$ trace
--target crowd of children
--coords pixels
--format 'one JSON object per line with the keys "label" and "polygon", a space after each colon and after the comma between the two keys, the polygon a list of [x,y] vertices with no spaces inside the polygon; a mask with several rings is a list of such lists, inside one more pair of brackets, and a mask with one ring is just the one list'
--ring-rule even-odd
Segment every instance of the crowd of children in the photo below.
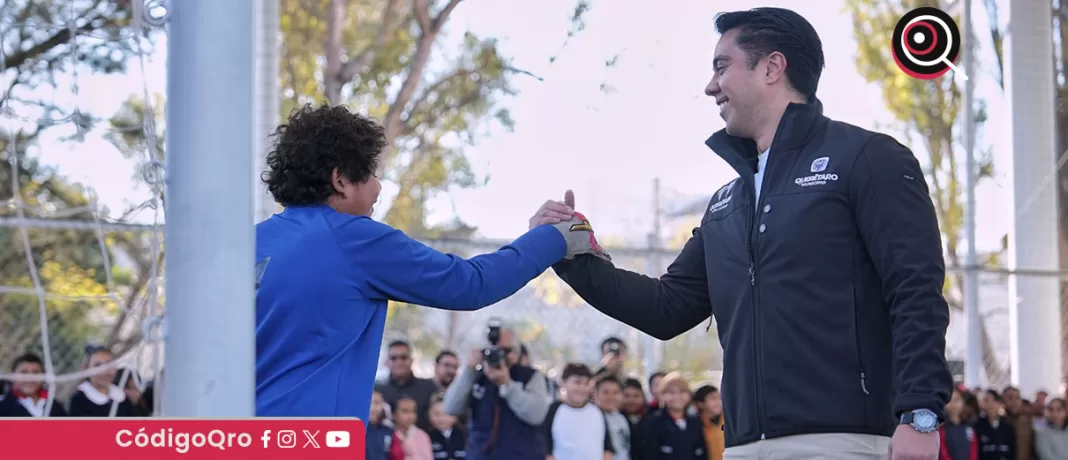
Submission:
{"label": "crowd of children", "polygon": [[991,389],[973,389],[956,388],[949,403],[945,409],[947,419],[940,429],[941,443],[940,460],[1068,460],[1068,417],[1065,400],[1059,397],[1051,398],[1044,392],[1037,392],[1033,402],[1022,398],[1019,390],[1010,386],[1001,392]]}
{"label": "crowd of children", "polygon": [[[549,454],[548,460],[677,460],[721,460],[723,451],[723,421],[720,396],[716,387],[705,385],[692,393],[689,383],[678,373],[654,375],[650,380],[653,401],[647,400],[642,383],[635,379],[620,379],[613,375],[594,375],[586,365],[573,363],[564,366],[559,383],[561,389],[551,402],[543,425]],[[402,397],[391,407],[386,404],[382,394],[377,392],[373,396],[367,436],[367,460],[459,460],[465,458],[466,436],[463,422],[445,412],[440,393],[431,399],[429,410],[430,430],[426,432],[415,426],[417,408],[414,399]]]}

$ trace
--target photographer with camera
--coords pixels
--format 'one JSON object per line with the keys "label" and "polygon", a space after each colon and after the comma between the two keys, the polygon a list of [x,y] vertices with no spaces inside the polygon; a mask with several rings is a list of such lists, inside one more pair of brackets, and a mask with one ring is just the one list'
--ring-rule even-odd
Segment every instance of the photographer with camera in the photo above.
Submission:
{"label": "photographer with camera", "polygon": [[488,347],[473,351],[460,374],[446,391],[444,402],[446,412],[456,416],[468,415],[469,423],[466,460],[544,460],[546,456],[546,442],[542,425],[550,405],[545,376],[533,368],[519,364],[519,344],[514,330],[504,327],[499,320],[493,318],[488,325]]}
{"label": "photographer with camera", "polygon": [[597,370],[595,374],[595,378],[599,378],[607,375],[611,375],[621,382],[627,378],[624,372],[624,368],[627,360],[627,348],[623,340],[617,337],[611,336],[604,339],[601,343],[600,349],[602,358],[601,363],[602,367]]}

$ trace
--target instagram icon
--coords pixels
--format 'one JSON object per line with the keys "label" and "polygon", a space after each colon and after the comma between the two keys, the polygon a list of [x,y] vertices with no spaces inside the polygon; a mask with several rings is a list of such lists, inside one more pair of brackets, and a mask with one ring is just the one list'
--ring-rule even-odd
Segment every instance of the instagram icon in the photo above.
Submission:
{"label": "instagram icon", "polygon": [[284,449],[290,449],[295,448],[296,444],[296,435],[295,431],[291,430],[282,430],[278,432],[277,441],[277,447]]}

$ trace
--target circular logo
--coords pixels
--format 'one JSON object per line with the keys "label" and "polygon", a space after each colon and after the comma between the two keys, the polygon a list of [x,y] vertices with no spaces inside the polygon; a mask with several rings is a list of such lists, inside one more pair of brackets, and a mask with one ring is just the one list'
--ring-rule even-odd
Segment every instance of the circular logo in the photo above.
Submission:
{"label": "circular logo", "polygon": [[891,46],[892,55],[898,67],[910,77],[927,80],[942,76],[951,69],[956,70],[954,63],[959,57],[961,49],[961,33],[953,18],[942,10],[929,7],[921,7],[908,12],[899,20],[894,30]]}

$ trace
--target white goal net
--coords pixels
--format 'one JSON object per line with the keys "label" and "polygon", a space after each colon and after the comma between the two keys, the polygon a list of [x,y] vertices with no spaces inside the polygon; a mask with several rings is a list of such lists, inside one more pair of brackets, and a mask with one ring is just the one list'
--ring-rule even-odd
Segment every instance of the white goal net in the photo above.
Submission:
{"label": "white goal net", "polygon": [[[6,391],[28,381],[41,382],[47,390],[46,415],[54,404],[63,404],[76,385],[95,376],[94,383],[110,378],[132,398],[154,398],[147,407],[158,407],[160,391],[147,392],[162,371],[162,349],[163,165],[162,82],[152,78],[153,69],[164,67],[155,51],[166,38],[162,25],[167,6],[161,1],[6,0],[0,4],[0,155],[5,160],[0,167],[0,305],[0,375]],[[27,353],[41,357],[43,374],[28,374],[12,365]],[[87,349],[110,349],[115,359],[96,367],[88,367]]]}

